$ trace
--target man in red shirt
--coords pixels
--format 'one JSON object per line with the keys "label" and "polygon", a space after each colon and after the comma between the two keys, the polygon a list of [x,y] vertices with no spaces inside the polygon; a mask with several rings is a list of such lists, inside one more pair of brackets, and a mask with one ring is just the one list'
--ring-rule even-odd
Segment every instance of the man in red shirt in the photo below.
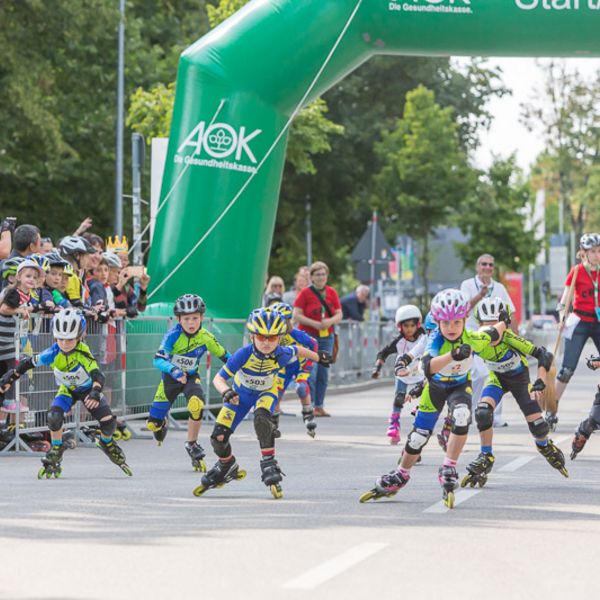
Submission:
{"label": "man in red shirt", "polygon": [[[294,320],[299,324],[299,328],[313,337],[317,341],[318,349],[329,353],[333,353],[334,339],[334,326],[342,320],[342,310],[339,298],[335,289],[327,284],[329,269],[325,262],[317,261],[310,266],[310,273],[311,285],[301,290],[294,302]],[[328,381],[328,369],[316,363],[309,380],[314,407],[314,417],[322,417],[331,416],[324,409],[324,402]]]}

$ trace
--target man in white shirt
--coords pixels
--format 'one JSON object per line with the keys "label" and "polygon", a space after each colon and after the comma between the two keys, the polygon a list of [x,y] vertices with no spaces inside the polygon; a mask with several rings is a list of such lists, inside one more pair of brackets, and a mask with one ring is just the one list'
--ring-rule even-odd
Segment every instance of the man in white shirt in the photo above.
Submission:
{"label": "man in white shirt", "polygon": [[[479,326],[474,316],[474,309],[481,300],[487,297],[500,297],[510,308],[514,313],[515,307],[504,285],[494,280],[493,276],[495,265],[494,257],[489,254],[483,254],[476,261],[476,276],[465,280],[461,283],[460,290],[464,297],[470,301],[470,311],[466,326],[470,330],[477,330]],[[482,359],[475,355],[472,370],[472,383],[473,391],[472,400],[474,409],[480,399],[487,376],[489,372]],[[507,424],[502,417],[502,402],[495,411],[494,426],[506,426]],[[513,322],[511,328],[517,327]]]}

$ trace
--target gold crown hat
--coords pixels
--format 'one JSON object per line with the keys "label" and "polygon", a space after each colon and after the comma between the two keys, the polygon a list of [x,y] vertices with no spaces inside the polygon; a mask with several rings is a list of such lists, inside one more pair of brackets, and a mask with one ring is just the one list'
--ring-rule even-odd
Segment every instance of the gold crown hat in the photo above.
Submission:
{"label": "gold crown hat", "polygon": [[129,249],[129,245],[126,236],[119,238],[119,236],[115,235],[114,237],[114,241],[112,237],[107,238],[106,243],[106,250],[111,251],[117,253],[126,253]]}

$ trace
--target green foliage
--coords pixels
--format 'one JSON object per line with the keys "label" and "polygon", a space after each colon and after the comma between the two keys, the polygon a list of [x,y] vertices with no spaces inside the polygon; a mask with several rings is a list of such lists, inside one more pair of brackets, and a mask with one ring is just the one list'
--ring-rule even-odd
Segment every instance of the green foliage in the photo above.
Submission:
{"label": "green foliage", "polygon": [[491,166],[488,173],[480,177],[474,194],[462,208],[458,220],[461,230],[469,237],[469,242],[456,244],[458,252],[465,265],[472,265],[482,253],[491,253],[502,270],[523,272],[529,264],[533,264],[544,240],[535,240],[534,232],[526,231],[527,216],[532,206],[532,194],[516,164],[515,156],[505,160],[497,159]]}
{"label": "green foliage", "polygon": [[468,198],[474,182],[473,173],[469,166],[465,152],[461,148],[452,108],[441,108],[435,101],[434,93],[423,86],[419,86],[407,95],[403,119],[398,120],[393,131],[384,131],[382,141],[376,144],[375,149],[382,166],[374,179],[374,204],[380,208],[385,219],[387,234],[408,234],[421,243],[422,250],[420,259],[421,275],[427,292],[427,273],[429,258],[429,240],[436,227],[447,224]]}
{"label": "green foliage", "polygon": [[211,28],[215,27],[235,13],[246,4],[247,4],[248,0],[219,0],[218,5],[216,6],[208,5],[207,8],[208,18]]}
{"label": "green foliage", "polygon": [[127,125],[135,131],[144,135],[146,142],[150,145],[152,137],[168,137],[170,129],[173,109],[175,90],[175,82],[167,85],[159,83],[147,91],[140,87],[131,95],[131,103],[127,118]]}

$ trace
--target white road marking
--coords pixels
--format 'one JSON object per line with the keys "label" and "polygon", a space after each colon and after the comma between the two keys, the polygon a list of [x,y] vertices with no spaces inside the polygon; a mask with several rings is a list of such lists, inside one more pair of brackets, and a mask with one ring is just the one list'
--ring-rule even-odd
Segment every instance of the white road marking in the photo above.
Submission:
{"label": "white road marking", "polygon": [[[476,495],[482,491],[481,489],[468,489],[455,492],[455,506],[459,505],[475,495]],[[451,510],[445,506],[444,501],[440,501],[427,508],[422,512],[427,513],[443,514]]]}
{"label": "white road marking", "polygon": [[527,456],[521,456],[508,463],[498,470],[498,472],[514,472],[527,464],[537,458],[537,455],[529,455]]}
{"label": "white road marking", "polygon": [[311,590],[323,583],[333,578],[346,570],[378,552],[390,544],[385,543],[365,543],[356,546],[308,571],[298,577],[286,582],[282,587],[286,589],[296,589]]}

